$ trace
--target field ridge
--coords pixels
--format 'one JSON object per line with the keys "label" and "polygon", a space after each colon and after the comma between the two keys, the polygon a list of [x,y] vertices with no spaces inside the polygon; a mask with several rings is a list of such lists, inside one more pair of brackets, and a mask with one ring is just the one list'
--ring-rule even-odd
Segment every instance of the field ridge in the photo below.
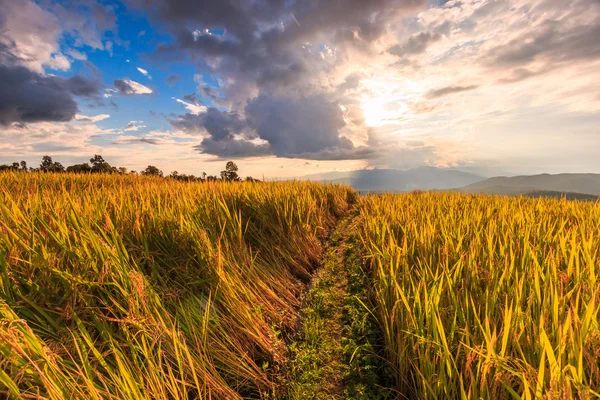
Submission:
{"label": "field ridge", "polygon": [[363,256],[358,252],[356,229],[357,211],[353,210],[350,215],[340,221],[328,240],[322,261],[308,289],[302,304],[300,325],[296,338],[290,345],[291,353],[288,369],[287,399],[325,399],[329,400],[387,399],[393,398],[390,381],[383,378],[390,375],[384,356],[383,334],[374,315],[370,289]]}
{"label": "field ridge", "polygon": [[321,267],[316,273],[306,294],[301,311],[301,325],[296,340],[291,344],[292,358],[290,362],[290,380],[287,393],[289,399],[344,399],[345,379],[348,367],[344,359],[344,351],[342,338],[344,333],[344,320],[343,309],[348,293],[348,282],[343,260],[343,245],[346,239],[345,232],[350,221],[347,216],[337,227],[330,238],[325,251]]}

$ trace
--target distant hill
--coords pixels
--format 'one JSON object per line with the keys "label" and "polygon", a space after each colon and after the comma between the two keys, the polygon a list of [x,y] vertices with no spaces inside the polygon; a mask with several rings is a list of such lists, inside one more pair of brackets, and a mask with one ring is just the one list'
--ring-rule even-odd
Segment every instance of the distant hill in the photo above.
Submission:
{"label": "distant hill", "polygon": [[430,167],[420,167],[407,170],[384,169],[358,170],[346,172],[337,172],[307,176],[304,178],[325,182],[342,183],[347,184],[360,191],[377,192],[389,191],[390,192],[400,192],[416,190],[432,190],[437,189],[444,190],[468,185],[485,179],[484,177],[471,173],[453,169]]}
{"label": "distant hill", "polygon": [[540,174],[540,175],[505,177],[495,177],[461,187],[459,190],[464,192],[512,195],[516,195],[542,191],[543,192],[573,193],[600,196],[600,174]]}
{"label": "distant hill", "polygon": [[548,198],[565,198],[569,200],[596,201],[600,199],[600,196],[594,195],[568,192],[542,191],[525,192],[522,195],[535,198],[541,198],[539,197]]}

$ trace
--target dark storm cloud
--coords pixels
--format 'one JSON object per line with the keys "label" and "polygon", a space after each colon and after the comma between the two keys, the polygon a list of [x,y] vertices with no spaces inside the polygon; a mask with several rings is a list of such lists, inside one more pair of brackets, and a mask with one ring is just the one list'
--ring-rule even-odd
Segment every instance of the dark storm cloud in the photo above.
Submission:
{"label": "dark storm cloud", "polygon": [[218,104],[221,100],[218,89],[217,89],[210,87],[199,87],[198,89],[202,96]]}
{"label": "dark storm cloud", "polygon": [[[351,0],[341,1],[307,0],[290,3],[283,0],[261,0],[250,2],[235,0],[204,0],[199,2],[187,0],[128,0],[133,7],[147,9],[154,18],[168,24],[175,38],[175,43],[160,47],[158,55],[176,55],[178,51],[185,50],[207,68],[205,57],[221,57],[218,72],[225,74],[237,74],[259,85],[275,82],[294,83],[310,70],[303,61],[299,44],[327,34],[329,43],[350,46],[363,46],[379,38],[384,32],[385,23],[403,12],[423,6],[425,0]],[[206,33],[204,29],[225,30],[225,35]]]}
{"label": "dark storm cloud", "polygon": [[271,150],[269,144],[256,144],[246,139],[236,139],[230,138],[219,141],[209,138],[205,138],[195,149],[203,153],[215,155],[224,158],[241,158],[261,156],[266,156],[271,154]]}
{"label": "dark storm cloud", "polygon": [[476,89],[479,85],[470,85],[468,86],[450,86],[437,89],[427,92],[426,97],[432,99],[441,97],[455,93],[459,93]]}
{"label": "dark storm cloud", "polygon": [[[362,148],[356,149],[350,140],[340,135],[345,123],[338,103],[330,100],[331,93],[310,81],[320,72],[330,67],[319,55],[319,45],[324,44],[341,52],[352,49],[367,54],[375,51],[371,44],[386,33],[387,26],[401,16],[424,5],[426,0],[347,0],[343,1],[309,0],[291,2],[284,0],[259,0],[253,1],[231,0],[129,0],[130,6],[147,10],[153,19],[166,25],[173,36],[173,42],[159,47],[154,57],[174,59],[187,56],[196,62],[198,70],[222,78],[223,84],[218,87],[207,85],[198,88],[199,94],[217,106],[227,107],[230,111],[210,109],[204,114],[187,114],[168,120],[174,128],[194,133],[207,132],[210,136],[204,139],[198,150],[220,156],[248,156],[270,154],[282,157],[302,157],[318,159],[353,159],[367,157],[368,150]],[[352,76],[338,92],[356,88],[360,79]]]}
{"label": "dark storm cloud", "polygon": [[431,43],[433,43],[441,39],[441,34],[436,32],[422,32],[412,36],[407,40],[403,43],[392,47],[387,51],[391,54],[399,56],[418,54],[423,53]]}
{"label": "dark storm cloud", "polygon": [[189,113],[182,115],[175,119],[168,120],[172,126],[188,133],[194,134],[198,134],[206,131],[210,135],[212,139],[219,141],[225,139],[241,132],[246,126],[237,113],[233,112],[222,111],[211,107],[205,112],[198,114],[193,114]]}
{"label": "dark storm cloud", "polygon": [[53,76],[43,76],[20,66],[12,66],[0,65],[0,86],[2,90],[0,97],[0,125],[7,125],[14,122],[21,123],[48,121],[70,121],[79,110],[73,96],[80,96],[91,98],[98,95],[102,85],[97,81],[90,80],[81,76],[75,76],[69,79]]}
{"label": "dark storm cloud", "polygon": [[[364,148],[356,148],[349,139],[340,136],[340,131],[345,124],[339,104],[322,96],[315,95],[298,99],[286,97],[260,96],[248,102],[245,112],[246,118],[242,119],[237,113],[210,108],[205,113],[195,114],[190,113],[168,120],[173,127],[192,134],[208,133],[209,137],[197,148],[203,152],[220,156],[252,156],[270,154],[282,157],[327,160],[358,159],[367,157],[370,153]],[[253,139],[261,139],[261,144],[256,144]]]}
{"label": "dark storm cloud", "polygon": [[250,140],[256,136],[236,112],[221,111],[211,107],[206,112],[198,114],[192,114],[190,113],[179,116],[175,119],[169,119],[170,124],[175,128],[191,134],[197,134],[208,133],[209,137],[203,139],[200,145],[194,147],[199,151],[203,153],[215,155],[224,158],[238,158],[245,157],[262,156],[271,154],[270,144],[264,143],[255,143]]}
{"label": "dark storm cloud", "polygon": [[282,156],[298,155],[305,153],[317,153],[328,148],[336,148],[349,150],[353,149],[352,141],[339,136],[339,130],[345,126],[342,112],[337,102],[329,101],[323,97],[317,95],[298,99],[280,97],[260,96],[250,101],[246,108],[246,117],[250,126],[254,129],[260,138],[269,142],[275,155]]}
{"label": "dark storm cloud", "polygon": [[72,94],[76,96],[81,96],[90,98],[95,96],[100,92],[101,86],[99,82],[94,80],[91,80],[82,76],[76,75],[64,81],[64,88],[68,90]]}

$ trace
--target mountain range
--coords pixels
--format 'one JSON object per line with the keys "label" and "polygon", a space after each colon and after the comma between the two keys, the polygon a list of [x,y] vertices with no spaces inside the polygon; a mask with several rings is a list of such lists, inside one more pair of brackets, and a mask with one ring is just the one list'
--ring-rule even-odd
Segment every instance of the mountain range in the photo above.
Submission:
{"label": "mountain range", "polygon": [[350,185],[357,190],[367,192],[403,192],[415,190],[456,190],[468,193],[481,193],[507,195],[525,195],[551,197],[560,197],[565,194],[569,198],[578,198],[593,199],[600,196],[600,174],[582,173],[548,174],[521,176],[487,178],[473,173],[451,168],[421,167],[407,170],[383,169],[359,170],[343,172],[331,172],[322,174],[306,176],[302,178],[331,183],[341,183]]}
{"label": "mountain range", "polygon": [[600,174],[582,173],[578,174],[568,173],[563,174],[544,174],[525,176],[503,177],[495,177],[470,184],[459,189],[462,191],[472,193],[482,193],[512,195],[516,195],[542,191],[568,193],[577,193],[600,196]]}
{"label": "mountain range", "polygon": [[360,191],[373,192],[402,192],[416,190],[440,190],[456,188],[482,181],[484,177],[472,173],[448,168],[420,167],[407,170],[385,169],[358,170],[346,172],[336,172],[306,176],[305,179],[327,182],[347,184]]}

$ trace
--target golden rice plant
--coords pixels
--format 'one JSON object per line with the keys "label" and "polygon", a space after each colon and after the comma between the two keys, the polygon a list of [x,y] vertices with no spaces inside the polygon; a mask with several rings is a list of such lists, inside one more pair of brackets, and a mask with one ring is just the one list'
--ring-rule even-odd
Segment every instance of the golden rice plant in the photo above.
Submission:
{"label": "golden rice plant", "polygon": [[595,398],[600,396],[600,279],[600,204],[561,200],[516,198],[440,193],[413,193],[415,194],[368,196],[360,201],[360,214],[357,224],[363,247],[369,261],[375,307],[387,348],[386,357],[394,368],[396,387],[400,398],[474,399],[487,398],[543,399]]}
{"label": "golden rice plant", "polygon": [[276,372],[286,357],[283,336],[294,328],[300,295],[320,257],[322,237],[346,211],[352,192],[344,187],[302,183],[185,183],[159,178],[110,175],[83,175],[28,173],[0,173],[0,397],[63,399],[170,399],[266,397],[277,393]]}

